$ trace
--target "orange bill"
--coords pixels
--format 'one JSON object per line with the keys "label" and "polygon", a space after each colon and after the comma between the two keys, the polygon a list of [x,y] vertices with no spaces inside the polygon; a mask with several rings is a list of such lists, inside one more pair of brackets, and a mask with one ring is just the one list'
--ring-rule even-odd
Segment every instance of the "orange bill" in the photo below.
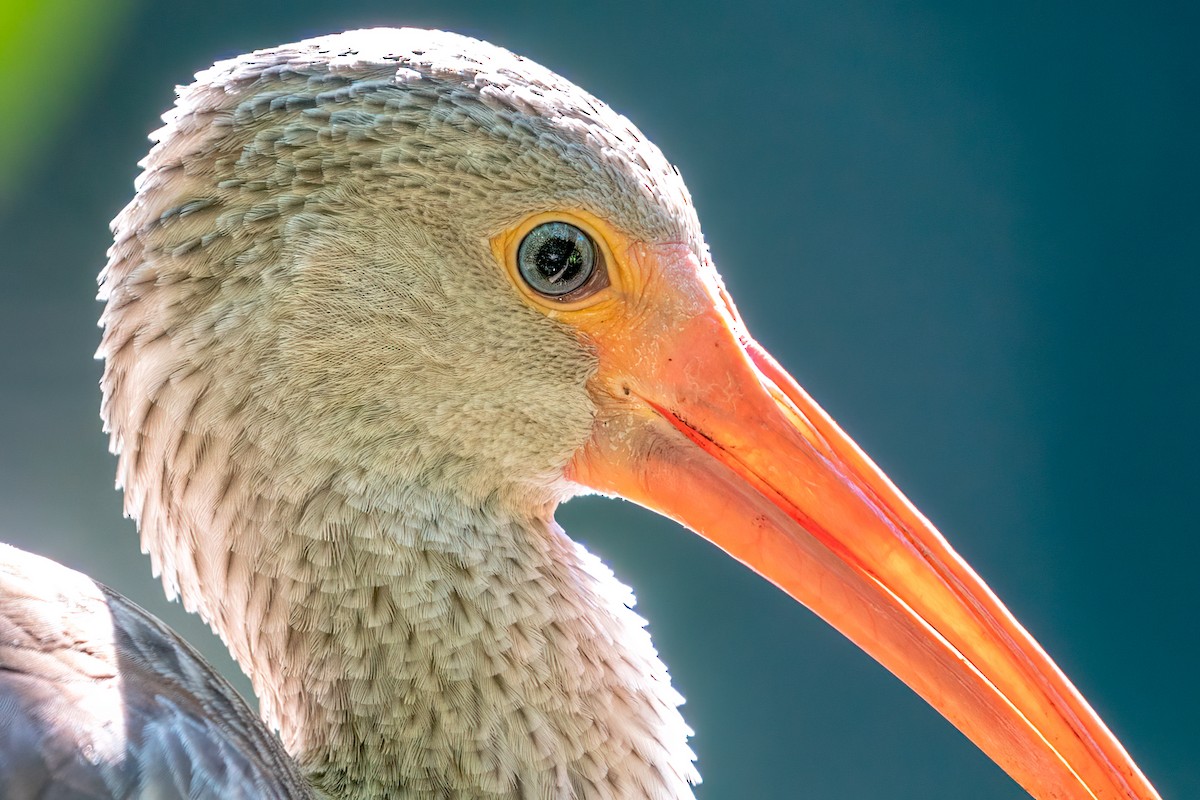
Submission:
{"label": "orange bill", "polygon": [[1066,677],[985,584],[860,449],[747,333],[714,272],[682,245],[648,246],[634,243],[619,251],[620,268],[609,296],[594,309],[561,314],[596,351],[600,366],[589,387],[600,412],[592,439],[569,467],[570,478],[601,493],[620,495],[677,520],[761,574],[834,626],[914,689],[1038,799],[1159,798],[1124,749]]}

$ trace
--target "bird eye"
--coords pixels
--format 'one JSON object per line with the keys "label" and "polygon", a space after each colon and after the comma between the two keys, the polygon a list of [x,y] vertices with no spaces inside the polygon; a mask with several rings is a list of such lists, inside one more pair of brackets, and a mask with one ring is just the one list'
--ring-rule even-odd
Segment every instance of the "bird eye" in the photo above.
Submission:
{"label": "bird eye", "polygon": [[555,298],[562,298],[587,285],[597,270],[599,255],[598,249],[589,235],[579,228],[568,223],[555,221],[541,224],[529,231],[521,242],[517,254],[518,268],[523,279],[538,293]]}

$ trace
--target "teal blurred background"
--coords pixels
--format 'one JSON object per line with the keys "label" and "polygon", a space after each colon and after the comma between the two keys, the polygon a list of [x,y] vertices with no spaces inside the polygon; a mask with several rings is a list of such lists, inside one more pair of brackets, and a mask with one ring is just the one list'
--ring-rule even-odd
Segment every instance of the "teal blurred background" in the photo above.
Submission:
{"label": "teal blurred background", "polygon": [[[938,525],[1063,666],[1168,798],[1200,797],[1200,613],[1197,586],[1200,413],[1200,78],[1196,3],[739,2],[735,4],[316,1],[171,3],[7,0],[0,19],[0,537],[91,573],[159,614],[226,669],[236,670],[204,627],[163,598],[112,487],[113,464],[98,422],[95,275],[104,263],[108,222],[131,196],[135,167],[177,84],[220,57],[334,30],[382,24],[443,27],[494,41],[559,71],[629,116],[680,166],[696,200],[715,258],[752,329]],[[706,798],[1018,798],[1021,791],[933,711],[823,623],[697,538],[628,504],[590,499],[565,506],[559,520],[630,582],[687,705]]]}

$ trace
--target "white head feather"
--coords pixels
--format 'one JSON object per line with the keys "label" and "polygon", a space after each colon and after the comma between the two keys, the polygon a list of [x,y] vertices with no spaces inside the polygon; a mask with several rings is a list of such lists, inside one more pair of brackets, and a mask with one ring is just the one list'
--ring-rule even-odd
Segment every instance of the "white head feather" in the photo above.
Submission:
{"label": "white head feather", "polygon": [[253,680],[266,718],[319,787],[338,797],[689,797],[695,774],[676,695],[623,586],[553,523],[553,508],[577,490],[562,469],[588,438],[596,410],[585,388],[596,359],[569,329],[524,304],[491,255],[488,240],[533,212],[581,207],[646,242],[686,242],[703,258],[704,246],[689,196],[676,171],[630,122],[561,77],[500,48],[449,33],[407,29],[359,31],[267,50],[215,65],[183,89],[144,163],[135,198],[113,223],[115,241],[103,276],[104,411],[129,512],[168,589],[215,626]]}

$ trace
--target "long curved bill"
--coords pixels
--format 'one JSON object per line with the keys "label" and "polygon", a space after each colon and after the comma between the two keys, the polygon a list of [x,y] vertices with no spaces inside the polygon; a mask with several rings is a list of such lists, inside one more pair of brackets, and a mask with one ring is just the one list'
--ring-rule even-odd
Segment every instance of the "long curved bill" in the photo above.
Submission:
{"label": "long curved bill", "polygon": [[776,362],[749,337],[715,276],[680,246],[643,247],[637,258],[643,282],[635,291],[637,308],[616,324],[590,326],[585,331],[601,362],[592,388],[602,412],[590,444],[572,461],[570,477],[600,492],[620,495],[679,521],[740,560],[821,616],[914,689],[1038,799],[1158,798],[1156,791],[1072,684],[976,574],[874,464]]}

